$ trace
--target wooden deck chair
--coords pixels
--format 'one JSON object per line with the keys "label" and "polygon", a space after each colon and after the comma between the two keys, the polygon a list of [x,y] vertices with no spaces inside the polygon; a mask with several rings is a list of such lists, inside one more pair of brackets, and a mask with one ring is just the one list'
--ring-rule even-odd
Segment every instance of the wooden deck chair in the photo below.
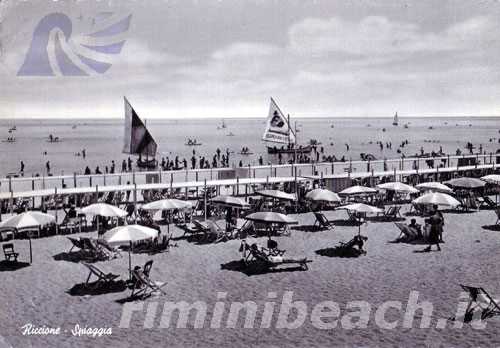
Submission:
{"label": "wooden deck chair", "polygon": [[500,208],[497,208],[495,211],[497,218],[495,225],[499,225],[500,223]]}
{"label": "wooden deck chair", "polygon": [[106,285],[118,279],[121,276],[111,273],[105,273],[97,267],[94,265],[83,262],[82,264],[89,269],[89,274],[86,281],[85,286],[88,287],[91,277],[94,276],[98,279],[97,280],[94,286],[94,287],[98,287],[102,285]]}
{"label": "wooden deck chair", "polygon": [[314,227],[318,226],[318,228],[325,228],[329,230],[333,230],[335,227],[334,223],[333,222],[328,220],[328,219],[323,213],[319,212],[313,212],[314,215],[316,219],[313,226]]}
{"label": "wooden deck chair", "polygon": [[10,262],[17,262],[17,259],[19,255],[19,253],[15,252],[13,243],[6,243],[2,245],[4,254],[6,260]]}
{"label": "wooden deck chair", "polygon": [[[476,313],[480,314],[480,319],[483,320],[496,316],[500,316],[500,308],[499,301],[494,299],[487,293],[485,289],[481,287],[477,287],[467,286],[460,284],[463,290],[469,293],[469,303],[465,312],[463,320],[464,323],[468,323],[477,318],[477,314]],[[453,318],[456,320],[458,318]]]}
{"label": "wooden deck chair", "polygon": [[84,250],[85,248],[84,242],[79,238],[66,237],[71,241],[72,245],[72,246],[68,252],[68,253],[73,252],[71,251],[75,248],[81,249],[79,250]]}
{"label": "wooden deck chair", "polygon": [[82,237],[81,240],[84,246],[84,250],[88,255],[90,260],[108,260],[112,258],[112,254],[100,245],[98,244],[96,240],[90,238],[84,237]]}
{"label": "wooden deck chair", "polygon": [[207,238],[210,240],[214,240],[215,243],[221,242],[224,241],[224,242],[229,240],[233,238],[232,232],[226,230],[222,228],[213,221],[207,219],[206,223],[209,229],[209,231],[207,231]]}
{"label": "wooden deck chair", "polygon": [[346,210],[348,215],[348,221],[355,223],[360,223],[360,217],[354,212],[349,211],[351,210]]}
{"label": "wooden deck chair", "polygon": [[136,267],[132,272],[132,291],[130,297],[135,298],[144,299],[150,296],[154,293],[159,293],[166,296],[166,292],[162,288],[168,284],[165,282],[156,282],[151,280],[149,274],[151,268],[149,268],[148,273],[144,272],[140,267]]}
{"label": "wooden deck chair", "polygon": [[401,232],[399,237],[397,238],[400,240],[411,241],[419,239],[421,237],[418,233],[414,228],[410,228],[409,225],[405,224],[406,223],[395,222],[394,224],[399,228],[400,232]]}
{"label": "wooden deck chair", "polygon": [[380,217],[384,220],[395,220],[399,218],[401,218],[401,216],[400,212],[401,206],[391,206],[386,210],[388,211],[384,211],[383,216]]}

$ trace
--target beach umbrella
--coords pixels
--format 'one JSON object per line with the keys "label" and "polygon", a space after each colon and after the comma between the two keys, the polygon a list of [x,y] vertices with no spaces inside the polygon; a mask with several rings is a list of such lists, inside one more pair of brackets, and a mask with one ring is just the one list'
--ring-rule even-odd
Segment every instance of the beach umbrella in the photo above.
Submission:
{"label": "beach umbrella", "polygon": [[245,219],[256,222],[269,223],[269,224],[273,223],[286,224],[296,224],[299,222],[298,221],[291,218],[286,215],[280,213],[274,212],[255,212],[257,213],[253,213],[246,216]]}
{"label": "beach umbrella", "polygon": [[220,195],[215,197],[210,200],[212,203],[229,207],[239,208],[243,209],[251,207],[249,205],[249,204],[242,199],[241,198],[227,195]]}
{"label": "beach umbrella", "polygon": [[286,200],[290,200],[294,201],[298,199],[297,198],[295,194],[292,194],[288,193],[278,190],[263,190],[255,192],[255,193],[262,196],[267,197],[278,199]]}
{"label": "beach umbrella", "polygon": [[140,209],[149,210],[166,210],[164,211],[179,209],[192,208],[192,204],[189,202],[181,200],[175,199],[164,199],[162,200],[154,201],[143,205]]}
{"label": "beach umbrella", "polygon": [[486,182],[479,179],[467,177],[462,177],[460,178],[452,179],[445,182],[445,184],[449,185],[456,188],[467,189],[473,189],[483,187],[485,186]]}
{"label": "beach umbrella", "polygon": [[355,203],[351,204],[339,207],[339,209],[343,209],[360,213],[380,213],[384,211],[385,210],[363,203]]}
{"label": "beach umbrella", "polygon": [[128,213],[124,210],[112,205],[105,203],[95,203],[81,209],[81,212],[84,214],[96,215],[108,217],[125,217]]}
{"label": "beach umbrella", "polygon": [[373,188],[362,186],[357,185],[345,189],[340,192],[339,193],[339,194],[344,195],[350,195],[369,194],[373,194],[377,193],[377,190]]}
{"label": "beach umbrella", "polygon": [[416,185],[416,189],[417,188],[421,190],[428,190],[444,192],[452,192],[452,189],[451,189],[447,186],[441,183],[437,182],[427,182],[423,183]]}
{"label": "beach umbrella", "polygon": [[482,180],[489,183],[500,184],[500,175],[498,174],[490,174],[492,175],[487,175],[480,178]]}
{"label": "beach umbrella", "polygon": [[[33,227],[38,227],[47,225],[55,222],[55,217],[49,214],[38,212],[32,211],[28,211],[20,214],[15,215],[0,223],[0,228],[12,228],[17,229]],[[32,261],[32,249],[31,238],[29,238],[30,256],[30,264]]]}
{"label": "beach umbrella", "polygon": [[431,192],[433,193],[428,193],[419,197],[412,201],[413,204],[434,205],[448,206],[455,207],[461,203],[453,197],[447,194],[438,192]]}
{"label": "beach umbrella", "polygon": [[126,211],[115,206],[105,203],[95,203],[81,209],[81,212],[86,215],[88,214],[92,215],[97,216],[97,232],[99,235],[99,216],[112,217],[125,217],[129,214]]}
{"label": "beach umbrella", "polygon": [[314,201],[331,202],[340,202],[340,197],[335,193],[329,190],[325,189],[319,189],[319,188],[311,191],[307,193],[305,197],[310,200]]}
{"label": "beach umbrella", "polygon": [[414,193],[418,192],[418,190],[412,186],[399,182],[388,182],[386,183],[377,185],[377,187],[381,189],[399,192]]}
{"label": "beach umbrella", "polygon": [[158,231],[154,229],[145,226],[137,225],[126,225],[124,226],[119,226],[112,229],[105,233],[103,237],[109,244],[120,245],[129,245],[129,276],[131,276],[131,255],[132,243],[140,241],[157,238],[158,236]]}
{"label": "beach umbrella", "polygon": [[0,228],[14,228],[19,229],[24,228],[41,226],[56,222],[55,221],[55,217],[49,214],[38,212],[33,211],[30,211],[15,215],[0,223]]}

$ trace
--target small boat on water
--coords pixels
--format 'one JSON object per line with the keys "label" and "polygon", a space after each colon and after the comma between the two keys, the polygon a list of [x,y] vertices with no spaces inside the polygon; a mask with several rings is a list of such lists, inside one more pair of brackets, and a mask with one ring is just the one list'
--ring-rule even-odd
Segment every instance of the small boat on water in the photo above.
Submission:
{"label": "small boat on water", "polygon": [[16,142],[16,138],[14,137],[8,137],[7,139],[3,140],[2,141],[2,142],[7,143],[14,143]]}
{"label": "small boat on water", "polygon": [[203,144],[196,141],[198,140],[194,139],[188,139],[186,143],[185,142],[185,146],[200,146]]}
{"label": "small boat on water", "polygon": [[235,136],[235,134],[231,132],[226,135],[228,136]]}
{"label": "small boat on water", "polygon": [[50,134],[47,140],[47,142],[52,143],[57,143],[61,142],[61,139],[59,137],[55,137],[51,134]]}
{"label": "small boat on water", "polygon": [[[125,112],[125,127],[124,140],[123,153],[139,156],[136,164],[138,168],[154,169],[158,166],[158,162],[155,158],[157,151],[157,144],[153,137],[127,99],[124,96]],[[145,160],[141,156],[146,156]],[[149,158],[151,156],[154,158]]]}
{"label": "small boat on water", "polygon": [[238,154],[243,155],[252,155],[254,154],[249,148],[245,147],[243,147],[239,153],[238,151]]}
{"label": "small boat on water", "polygon": [[409,127],[407,123],[406,125],[405,123],[404,128],[408,129]]}
{"label": "small boat on water", "polygon": [[16,131],[17,129],[17,128],[15,125],[10,128],[9,129],[9,133],[13,131]]}
{"label": "small boat on water", "polygon": [[290,122],[290,117],[285,117],[277,105],[273,98],[271,98],[269,112],[264,133],[262,139],[263,141],[283,145],[280,147],[267,145],[267,150],[268,154],[306,154],[312,151],[312,145],[301,146],[297,146],[296,141],[296,135],[297,131],[292,129]]}
{"label": "small boat on water", "polygon": [[398,115],[396,111],[396,114],[394,116],[392,125],[394,126],[398,126]]}

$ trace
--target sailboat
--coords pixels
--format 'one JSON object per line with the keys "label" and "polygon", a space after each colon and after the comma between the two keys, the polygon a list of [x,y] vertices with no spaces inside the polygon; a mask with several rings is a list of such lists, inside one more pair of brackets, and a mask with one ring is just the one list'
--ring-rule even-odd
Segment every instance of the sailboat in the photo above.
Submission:
{"label": "sailboat", "polygon": [[[271,97],[270,107],[265,129],[262,140],[269,143],[282,144],[279,148],[276,145],[272,146],[267,145],[267,150],[269,154],[288,153],[286,154],[301,153],[310,153],[312,149],[311,145],[296,147],[296,132],[291,128],[290,121],[290,117],[285,117],[279,108],[276,102]],[[285,148],[284,144],[288,145]]]}
{"label": "sailboat", "polygon": [[398,126],[398,115],[396,111],[396,115],[395,113],[392,125],[394,126]]}
{"label": "sailboat", "polygon": [[[153,169],[157,167],[158,163],[155,158],[157,151],[157,144],[156,142],[127,99],[124,96],[125,112],[125,125],[123,153],[138,155],[137,166],[140,168],[144,168]],[[147,159],[141,159],[144,154]],[[149,159],[150,155],[154,158]]]}

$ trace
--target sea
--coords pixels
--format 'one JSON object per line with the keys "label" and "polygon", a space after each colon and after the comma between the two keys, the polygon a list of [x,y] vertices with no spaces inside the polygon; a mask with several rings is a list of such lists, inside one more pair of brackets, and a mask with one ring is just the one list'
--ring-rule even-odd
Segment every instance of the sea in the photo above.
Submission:
{"label": "sea", "polygon": [[[500,147],[500,117],[472,117],[466,118],[438,117],[434,118],[400,117],[398,126],[392,126],[392,118],[298,118],[291,121],[296,126],[298,143],[306,144],[312,139],[319,142],[324,154],[359,161],[361,153],[368,153],[379,159],[399,158],[403,154],[408,157],[420,152],[422,147],[425,153],[442,149],[445,153],[455,154],[458,148],[463,153],[468,153],[466,146],[468,142],[475,144],[474,152],[496,152]],[[52,175],[82,174],[87,165],[93,172],[98,165],[103,173],[106,166],[110,167],[113,159],[116,164],[117,171],[121,171],[121,162],[130,156],[123,153],[124,124],[122,119],[1,119],[0,124],[0,175],[4,177],[9,174],[19,172],[21,160],[25,163],[24,176],[45,175],[46,162],[50,162]],[[266,146],[261,140],[265,126],[265,119],[148,119],[146,125],[159,145],[157,159],[166,158],[173,159],[176,155],[189,161],[195,150],[196,157],[203,156],[210,161],[218,147],[223,152],[230,149],[230,165],[257,165],[260,155],[265,163],[278,163],[277,155],[267,155]],[[188,139],[194,139],[203,145],[197,146],[187,146]],[[382,151],[377,144],[380,140],[383,144],[392,143],[392,148],[384,147]],[[238,154],[246,146],[254,154],[248,155]],[[49,135],[60,138],[58,142],[49,142]],[[7,142],[8,137],[15,137],[15,142]],[[86,157],[81,156],[83,149],[86,153]],[[403,147],[399,146],[404,142],[409,142]],[[226,127],[222,127],[223,120]]]}

